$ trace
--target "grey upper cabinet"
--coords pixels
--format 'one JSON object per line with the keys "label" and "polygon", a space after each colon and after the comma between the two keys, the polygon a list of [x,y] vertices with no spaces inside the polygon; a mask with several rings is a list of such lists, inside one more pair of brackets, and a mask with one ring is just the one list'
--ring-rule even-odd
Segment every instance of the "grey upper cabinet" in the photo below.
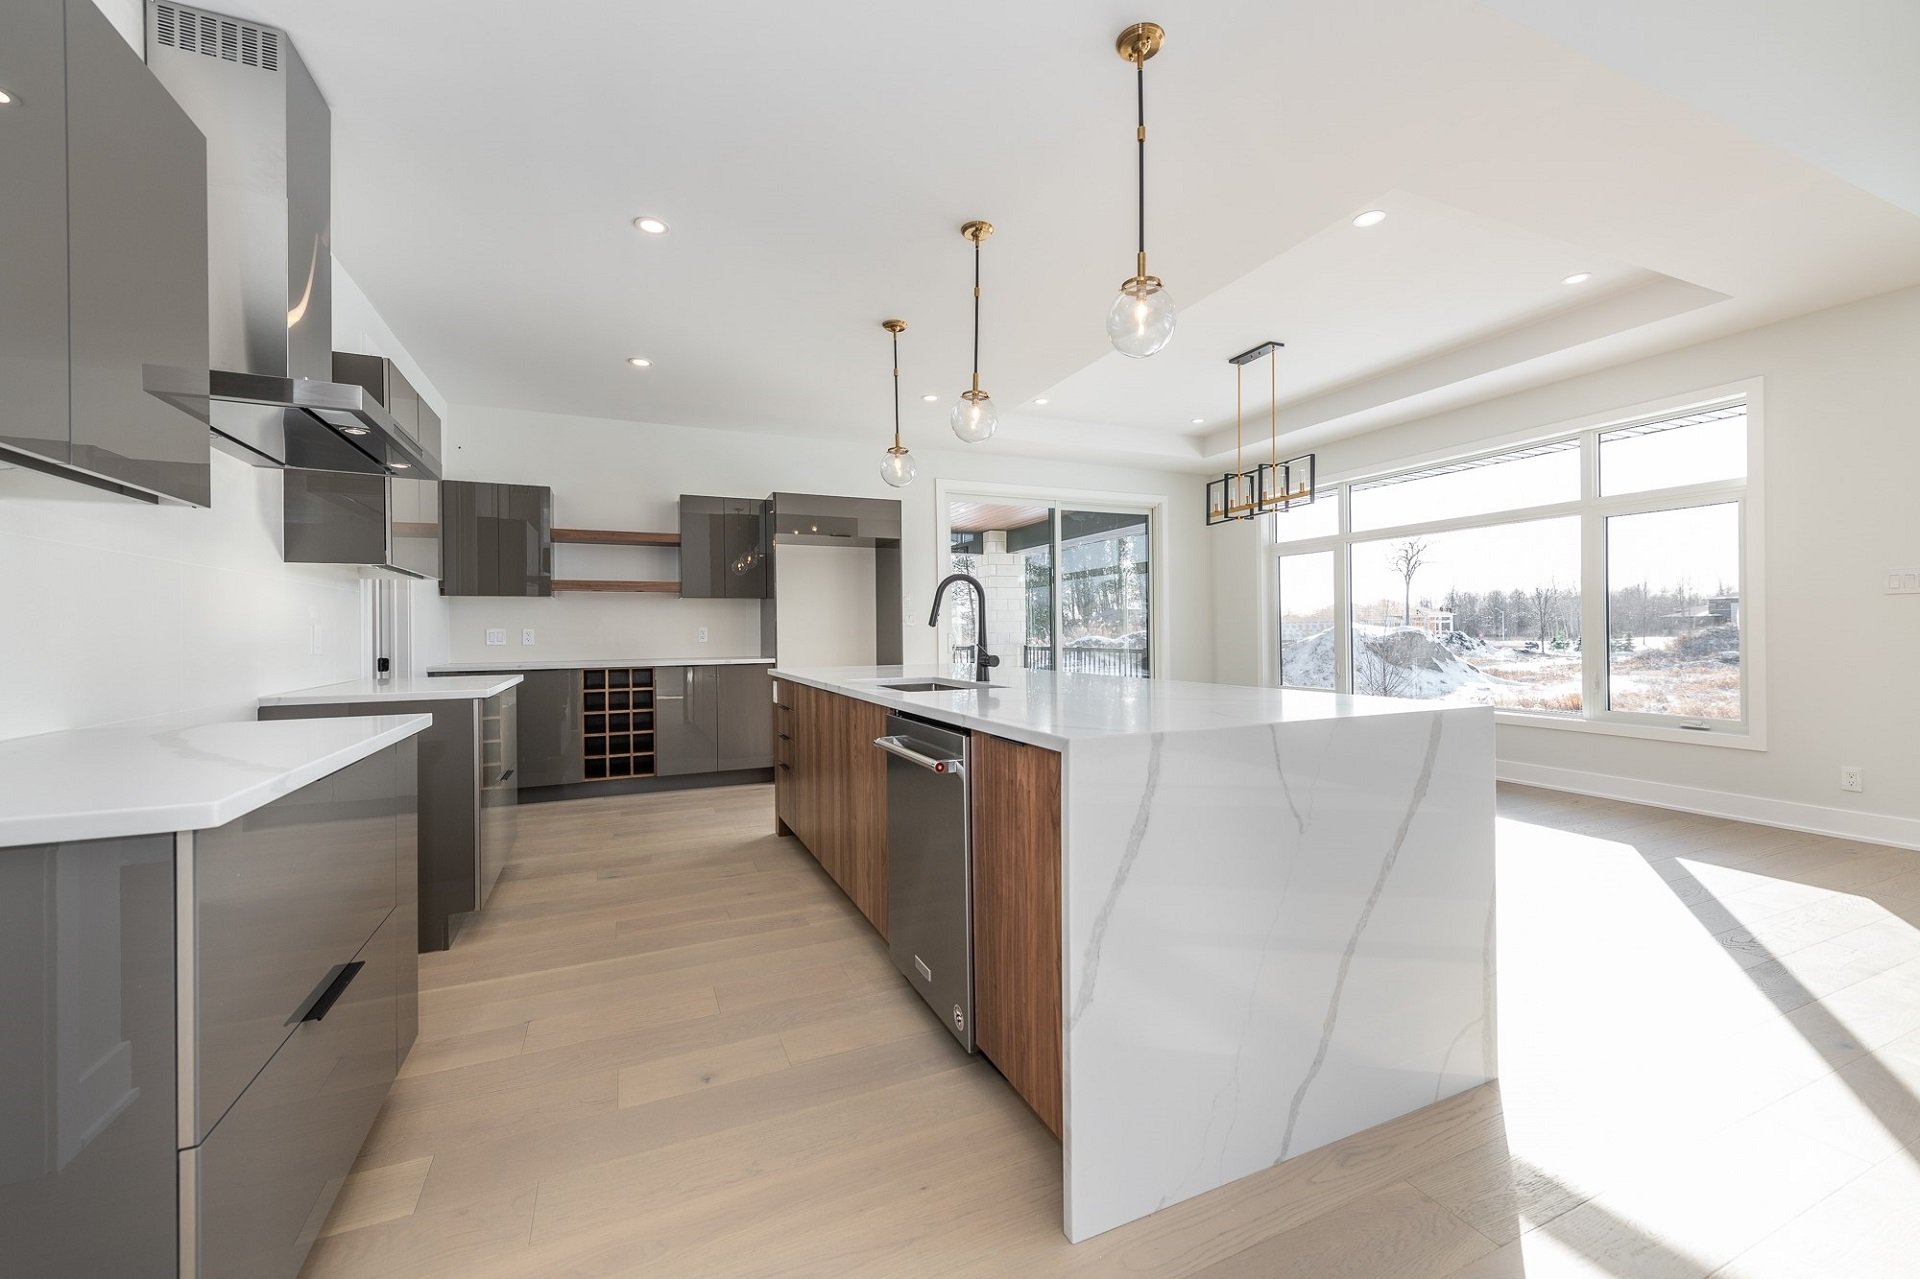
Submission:
{"label": "grey upper cabinet", "polygon": [[390,569],[420,578],[440,577],[439,483],[378,475],[289,469],[283,472],[283,558],[285,562],[359,565]]}
{"label": "grey upper cabinet", "polygon": [[729,665],[712,668],[717,672],[719,695],[718,749],[716,766],[719,771],[772,768],[773,764],[772,745],[772,690],[769,668],[757,665]]}
{"label": "grey upper cabinet", "polygon": [[552,492],[546,487],[443,480],[440,487],[443,596],[550,596],[552,592]]}
{"label": "grey upper cabinet", "polygon": [[0,113],[0,161],[12,177],[0,197],[0,280],[10,301],[0,319],[0,370],[5,372],[0,443],[18,451],[12,459],[136,497],[209,504],[211,474],[208,429],[207,169],[202,134],[90,0],[11,0],[0,14],[0,78],[19,99]]}
{"label": "grey upper cabinet", "polygon": [[687,598],[727,598],[762,599],[769,594],[767,515],[764,500],[690,495],[680,496],[681,571],[681,596]]}
{"label": "grey upper cabinet", "polygon": [[666,776],[714,772],[718,766],[720,705],[718,666],[655,667],[655,776]]}
{"label": "grey upper cabinet", "polygon": [[13,3],[0,4],[0,84],[16,101],[0,111],[0,167],[9,177],[0,183],[0,296],[8,300],[0,309],[0,436],[0,445],[56,464],[69,461],[67,223],[63,6],[58,1]]}
{"label": "grey upper cabinet", "polygon": [[384,357],[335,351],[331,356],[334,381],[362,386],[385,407],[403,432],[431,458],[438,462],[441,451],[441,421],[395,364]]}

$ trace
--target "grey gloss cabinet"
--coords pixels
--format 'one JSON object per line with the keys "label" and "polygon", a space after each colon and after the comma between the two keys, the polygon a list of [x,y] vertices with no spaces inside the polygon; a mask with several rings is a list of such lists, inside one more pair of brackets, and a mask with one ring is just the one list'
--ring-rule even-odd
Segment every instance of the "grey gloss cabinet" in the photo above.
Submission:
{"label": "grey gloss cabinet", "polygon": [[663,776],[771,768],[772,706],[768,669],[754,664],[655,668],[655,773]]}
{"label": "grey gloss cabinet", "polygon": [[338,382],[360,385],[376,398],[388,411],[402,431],[437,462],[441,453],[441,421],[392,360],[380,356],[334,351],[332,357],[333,379]]}
{"label": "grey gloss cabinet", "polygon": [[0,275],[9,314],[0,320],[0,370],[5,370],[0,443],[19,450],[12,460],[134,496],[208,505],[211,475],[208,422],[148,392],[162,387],[177,398],[206,395],[208,365],[207,173],[204,137],[91,0],[12,0],[0,10],[0,77],[20,99],[0,113],[0,158],[11,176],[0,199]]}
{"label": "grey gloss cabinet", "polygon": [[519,786],[529,789],[583,782],[584,770],[580,699],[581,675],[579,669],[526,671],[519,686],[518,735]]}
{"label": "grey gloss cabinet", "polygon": [[0,849],[0,1134],[0,1267],[7,1275],[293,1279],[413,1040],[418,981],[407,890],[415,875],[416,744],[410,740],[374,753],[216,830]]}
{"label": "grey gloss cabinet", "polygon": [[441,594],[449,596],[551,596],[552,592],[552,491],[547,487],[444,480],[440,488],[442,555]]}
{"label": "grey gloss cabinet", "polygon": [[765,500],[691,495],[681,495],[679,503],[681,547],[681,595],[685,598],[765,598],[769,593],[767,517]]}

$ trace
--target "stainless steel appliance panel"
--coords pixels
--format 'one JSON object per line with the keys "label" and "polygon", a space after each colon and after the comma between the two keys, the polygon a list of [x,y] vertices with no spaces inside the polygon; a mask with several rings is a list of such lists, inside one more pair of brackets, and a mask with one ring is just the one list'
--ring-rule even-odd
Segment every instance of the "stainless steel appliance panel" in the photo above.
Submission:
{"label": "stainless steel appliance panel", "polygon": [[0,447],[17,449],[58,464],[70,461],[66,102],[63,5],[61,0],[10,0],[0,7],[0,83],[17,101],[0,111],[0,165],[8,176],[0,185],[0,313]]}
{"label": "stainless steel appliance panel", "polygon": [[887,751],[888,913],[889,953],[895,965],[969,1053],[975,1050],[969,781],[970,734],[893,712],[886,719],[886,734],[874,747]]}
{"label": "stainless steel appliance panel", "polygon": [[394,759],[381,751],[223,827],[197,833],[195,840],[197,1008],[198,1015],[195,1135],[202,1138],[289,1036],[340,965],[352,958],[396,905]]}
{"label": "stainless steel appliance panel", "polygon": [[773,713],[772,684],[767,667],[754,665],[728,665],[711,668],[717,673],[719,689],[719,720],[717,769],[722,771],[772,768]]}
{"label": "stainless steel appliance panel", "polygon": [[[112,1276],[130,1279],[171,1279],[174,1274],[175,1204],[174,840],[171,835],[0,849],[0,1135],[0,1270],[18,1276]],[[14,15],[7,5],[0,33]],[[0,62],[12,49],[0,42]]]}
{"label": "stainless steel appliance panel", "polygon": [[295,1279],[396,1076],[401,960],[411,941],[409,923],[392,911],[365,945],[336,967],[329,985],[335,1000],[303,1021],[196,1150],[181,1152],[182,1202],[192,1209],[198,1279]]}

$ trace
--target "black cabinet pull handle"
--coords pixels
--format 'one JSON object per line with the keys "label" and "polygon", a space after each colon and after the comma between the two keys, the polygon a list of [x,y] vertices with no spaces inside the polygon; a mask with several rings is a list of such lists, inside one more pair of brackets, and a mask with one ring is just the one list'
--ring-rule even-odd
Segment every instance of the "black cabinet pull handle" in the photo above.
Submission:
{"label": "black cabinet pull handle", "polygon": [[512,778],[517,769],[508,769],[501,775],[500,782],[503,784],[508,780]]}
{"label": "black cabinet pull handle", "polygon": [[323,1019],[343,994],[353,980],[365,966],[365,961],[353,961],[343,966],[302,1018],[302,1022],[316,1022]]}

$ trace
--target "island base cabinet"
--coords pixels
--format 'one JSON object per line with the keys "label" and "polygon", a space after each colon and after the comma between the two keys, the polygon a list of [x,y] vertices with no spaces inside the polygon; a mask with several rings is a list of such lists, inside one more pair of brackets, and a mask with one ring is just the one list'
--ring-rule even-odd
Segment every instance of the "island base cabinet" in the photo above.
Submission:
{"label": "island base cabinet", "polygon": [[404,953],[412,951],[412,921],[399,919],[396,911],[354,957],[359,967],[323,1017],[303,1021],[199,1147],[181,1152],[181,1273],[184,1279],[293,1279],[300,1269],[397,1074],[400,976]]}
{"label": "island base cabinet", "polygon": [[1062,1129],[1061,824],[1061,758],[1059,753],[975,732],[972,747],[973,882],[977,1045],[1057,1137]]}
{"label": "island base cabinet", "polygon": [[885,707],[785,681],[778,688],[776,714],[776,816],[782,830],[795,836],[883,936],[887,935],[888,880],[886,839],[885,756],[872,743],[885,732]]}

